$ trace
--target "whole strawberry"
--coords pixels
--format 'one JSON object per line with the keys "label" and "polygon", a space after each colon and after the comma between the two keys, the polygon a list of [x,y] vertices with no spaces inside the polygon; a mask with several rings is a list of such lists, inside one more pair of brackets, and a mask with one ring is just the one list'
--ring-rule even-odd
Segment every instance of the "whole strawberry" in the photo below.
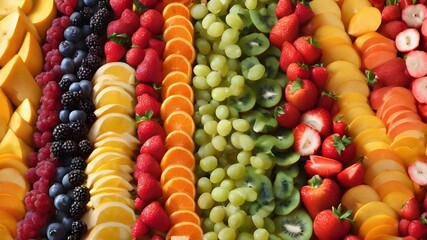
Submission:
{"label": "whole strawberry", "polygon": [[146,140],[143,144],[140,149],[140,154],[147,153],[154,157],[159,163],[166,152],[166,149],[164,139],[159,135],[155,135]]}
{"label": "whole strawberry", "polygon": [[[321,90],[320,96],[316,104],[316,107],[320,108],[324,108],[326,110],[330,112],[333,106],[336,101],[337,97],[333,92],[325,90],[323,90],[322,92]],[[332,117],[332,114],[331,115]]]}
{"label": "whole strawberry", "polygon": [[142,173],[140,174],[139,174],[137,186],[136,191],[140,199],[146,201],[152,201],[161,198],[163,193],[162,190],[160,183],[156,178],[149,173]]}
{"label": "whole strawberry", "polygon": [[296,49],[292,44],[291,42],[286,41],[282,43],[282,47],[281,54],[279,59],[280,67],[282,70],[286,72],[289,66],[293,63],[302,63],[304,60],[302,56]]}
{"label": "whole strawberry", "polygon": [[427,237],[427,228],[426,223],[427,225],[427,221],[424,217],[420,217],[420,219],[416,219],[411,221],[408,226],[408,232],[409,236],[415,237],[417,239],[422,239]]}
{"label": "whole strawberry", "polygon": [[[122,13],[120,17],[120,20],[126,24],[128,29],[133,33],[140,27],[139,20],[139,15],[131,9],[125,9]],[[131,35],[130,33],[129,38]]]}
{"label": "whole strawberry", "polygon": [[400,216],[403,218],[410,220],[414,220],[419,218],[421,214],[417,199],[415,197],[411,197],[411,198],[407,200],[400,210]]}
{"label": "whole strawberry", "polygon": [[348,135],[348,128],[347,124],[343,121],[342,120],[343,116],[342,115],[338,115],[333,121],[332,126],[333,129],[332,130],[333,133],[337,133],[340,136]]}
{"label": "whole strawberry", "polygon": [[352,221],[349,217],[351,213],[350,210],[343,213],[341,211],[341,204],[336,208],[332,207],[332,211],[331,209],[321,211],[314,219],[313,225],[313,229],[315,234],[319,240],[341,240],[349,232],[351,227]]}
{"label": "whole strawberry", "polygon": [[126,63],[127,63],[133,67],[135,68],[141,63],[145,56],[145,50],[139,47],[131,47],[127,52],[125,57]]}
{"label": "whole strawberry", "polygon": [[133,5],[133,0],[111,0],[109,1],[112,11],[113,9],[114,17],[115,19],[119,18],[124,10],[127,9],[132,9]]}
{"label": "whole strawberry", "polygon": [[134,169],[133,177],[138,180],[143,173],[147,173],[151,175],[157,180],[159,180],[161,175],[161,169],[159,163],[154,157],[147,153],[143,153],[138,155]]}
{"label": "whole strawberry", "polygon": [[300,111],[292,104],[288,102],[284,102],[282,106],[279,106],[275,108],[275,113],[274,111],[277,120],[280,126],[287,128],[293,128],[297,126],[300,123],[301,115]]}
{"label": "whole strawberry", "polygon": [[347,235],[342,239],[345,240],[362,240],[361,237],[358,236],[353,234],[349,234]]}
{"label": "whole strawberry", "polygon": [[281,49],[283,44],[285,41],[292,42],[297,38],[299,31],[299,26],[298,17],[294,14],[290,14],[290,15],[280,18],[273,27],[269,35],[269,38],[272,45],[277,47]]}
{"label": "whole strawberry", "polygon": [[311,77],[311,71],[309,70],[310,68],[307,64],[294,62],[289,65],[286,71],[286,74],[289,80],[289,81],[293,81],[298,78],[303,79],[310,79]]}
{"label": "whole strawberry", "polygon": [[304,0],[302,1],[297,3],[295,7],[295,14],[298,18],[300,26],[301,25],[307,22],[312,18],[314,17],[314,13],[310,7],[308,3],[309,2]]}
{"label": "whole strawberry", "polygon": [[127,50],[126,50],[125,46],[122,45],[115,42],[111,40],[110,40],[106,42],[104,46],[104,53],[106,58],[106,62],[116,62],[121,60],[124,56]]}
{"label": "whole strawberry", "polygon": [[137,133],[139,139],[141,143],[143,143],[148,139],[153,136],[158,135],[162,137],[163,138],[167,137],[166,136],[165,130],[163,128],[160,124],[160,123],[155,120],[151,119],[147,119],[149,120],[143,120],[138,124]]}
{"label": "whole strawberry", "polygon": [[139,27],[133,34],[131,40],[132,44],[144,49],[148,47],[148,43],[149,41],[153,36],[151,32],[147,29],[144,27]]}
{"label": "whole strawberry", "polygon": [[158,201],[153,201],[153,202],[146,206],[143,210],[140,215],[140,219],[148,226],[154,229],[159,230],[163,232],[167,232],[171,226],[171,223],[169,217]]}
{"label": "whole strawberry", "polygon": [[140,26],[145,28],[149,30],[153,35],[157,35],[162,33],[163,31],[164,19],[161,13],[153,9],[150,9],[141,14],[140,19]]}
{"label": "whole strawberry", "polygon": [[285,89],[285,94],[286,100],[294,105],[301,111],[306,111],[313,108],[316,104],[318,97],[319,93],[317,88],[314,83],[309,80],[305,79],[297,79],[289,83],[288,83]]}
{"label": "whole strawberry", "polygon": [[327,82],[329,74],[327,70],[323,65],[324,64],[316,64],[311,67],[311,78],[309,79],[315,83],[319,90],[324,89],[325,86]]}
{"label": "whole strawberry", "polygon": [[160,95],[155,86],[149,85],[151,84],[147,84],[139,83],[141,84],[137,84],[135,88],[135,92],[136,96],[140,96],[143,94],[148,94],[154,98],[158,100],[160,100]]}
{"label": "whole strawberry", "polygon": [[144,83],[153,83],[159,85],[162,83],[163,76],[162,75],[163,65],[162,60],[158,54],[155,50],[151,48],[147,48],[146,50],[145,48],[145,55],[143,60],[137,67],[135,75],[139,82]]}
{"label": "whole strawberry", "polygon": [[311,65],[315,64],[315,63],[319,62],[322,56],[322,52],[320,48],[318,47],[317,42],[313,37],[309,36],[301,36],[294,41],[293,44],[296,49],[302,56],[304,60],[304,63]]}
{"label": "whole strawberry", "polygon": [[325,139],[322,144],[322,155],[339,161],[345,166],[349,164],[349,163],[353,161],[356,155],[356,145],[353,143],[351,138],[346,136],[340,136],[337,134],[332,134]]}
{"label": "whole strawberry", "polygon": [[156,99],[150,95],[148,94],[141,94],[143,95],[137,97],[137,103],[135,107],[135,112],[137,116],[144,116],[148,114],[153,118],[157,117],[159,116],[161,103]]}
{"label": "whole strawberry", "polygon": [[276,17],[279,19],[283,17],[291,14],[294,12],[294,8],[293,1],[291,0],[279,0],[277,3],[276,10],[275,8]]}

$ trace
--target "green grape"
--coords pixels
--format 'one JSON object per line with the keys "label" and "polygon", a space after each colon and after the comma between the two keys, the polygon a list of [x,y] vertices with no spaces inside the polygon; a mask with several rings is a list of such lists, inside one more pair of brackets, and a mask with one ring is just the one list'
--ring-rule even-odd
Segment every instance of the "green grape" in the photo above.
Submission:
{"label": "green grape", "polygon": [[[260,228],[256,230],[255,230],[253,235],[254,239],[255,240],[268,240],[269,238],[269,232],[264,228]],[[274,223],[273,224],[274,226]]]}
{"label": "green grape", "polygon": [[236,180],[240,179],[244,177],[246,172],[245,169],[245,165],[241,163],[237,163],[230,165],[227,169],[227,174],[231,179]]}
{"label": "green grape", "polygon": [[201,219],[202,221],[203,229],[206,231],[214,231],[214,229],[215,223],[214,222],[209,219],[211,218],[206,217]]}
{"label": "green grape", "polygon": [[242,54],[241,48],[236,44],[230,44],[232,45],[227,45],[224,50],[227,57],[231,58],[232,59],[238,59]]}
{"label": "green grape", "polygon": [[218,239],[223,240],[235,240],[236,236],[236,230],[232,228],[228,227],[224,227],[226,228],[221,229],[219,233],[218,234]]}
{"label": "green grape", "polygon": [[227,105],[220,105],[216,108],[215,113],[216,117],[219,119],[226,119],[229,115],[229,109]]}
{"label": "green grape", "polygon": [[209,102],[203,99],[198,99],[195,101],[195,105],[194,108],[197,109],[198,109],[203,106],[209,104]]}
{"label": "green grape", "polygon": [[223,6],[220,0],[210,0],[209,2],[208,0],[207,6],[208,10],[212,13],[214,14],[218,14],[222,10]]}
{"label": "green grape", "polygon": [[190,13],[193,19],[198,20],[202,19],[203,18],[208,14],[208,10],[206,6],[206,4],[194,4],[192,8],[190,9]]}
{"label": "green grape", "polygon": [[234,181],[230,179],[225,179],[221,182],[220,187],[222,187],[228,189],[230,191],[232,191],[235,187],[235,181]]}
{"label": "green grape", "polygon": [[242,212],[240,213],[244,215],[245,217],[246,215],[246,214],[242,209],[241,211],[239,206],[236,206],[230,203],[228,203],[225,208],[225,211],[226,217],[230,217],[233,213],[238,212]]}
{"label": "green grape", "polygon": [[231,77],[231,85],[238,87],[242,87],[243,88],[245,84],[245,80],[243,76],[241,75],[237,75],[237,74]]}
{"label": "green grape", "polygon": [[250,123],[245,119],[241,119],[240,118],[233,120],[232,125],[235,130],[243,133],[249,131],[250,127]]}
{"label": "green grape", "polygon": [[219,85],[221,83],[222,79],[220,73],[217,71],[211,71],[206,77],[207,84],[211,87],[215,87]]}
{"label": "green grape", "polygon": [[229,28],[225,30],[224,31],[221,37],[221,41],[226,45],[236,44],[238,42],[240,33],[239,32],[238,30],[230,28]]}
{"label": "green grape", "polygon": [[212,171],[217,167],[218,163],[218,161],[216,157],[214,156],[208,156],[201,159],[199,164],[201,169],[206,172],[208,172]]}
{"label": "green grape", "polygon": [[[218,122],[216,120],[212,120],[207,122],[204,124],[204,129],[206,133],[210,135],[214,135],[217,134],[217,128]],[[203,120],[203,115],[202,117],[202,122]]]}
{"label": "green grape", "polygon": [[242,225],[245,218],[244,217],[240,212],[234,212],[228,219],[228,226],[234,229],[236,229],[240,227]]}
{"label": "green grape", "polygon": [[208,89],[209,87],[209,86],[206,81],[206,78],[202,76],[194,76],[192,80],[192,82],[193,86],[197,89]]}
{"label": "green grape", "polygon": [[214,115],[216,109],[213,105],[209,104],[204,104],[200,106],[198,110],[200,113],[200,114],[204,115],[206,114],[210,115]]}
{"label": "green grape", "polygon": [[222,223],[225,217],[225,208],[222,206],[214,206],[211,210],[209,214],[209,218],[212,222],[217,223]]}
{"label": "green grape", "polygon": [[251,216],[253,217],[251,217],[254,224],[256,228],[264,228],[264,218],[261,216],[257,214],[253,215]]}
{"label": "green grape", "polygon": [[265,219],[264,217],[264,221],[265,229],[268,231],[266,232],[272,233],[276,232],[276,228],[274,223],[272,219],[270,217],[266,217]]}
{"label": "green grape", "polygon": [[197,152],[200,158],[203,158],[207,156],[211,156],[216,154],[216,150],[215,149],[211,143],[206,143],[208,144],[203,145],[199,148],[198,152]]}
{"label": "green grape", "polygon": [[203,192],[199,197],[197,202],[200,209],[204,210],[206,209],[210,209],[212,208],[214,204],[214,200],[212,198],[211,194],[207,192]]}
{"label": "green grape", "polygon": [[240,206],[246,202],[246,196],[241,194],[242,193],[237,190],[239,189],[232,189],[229,194],[228,199],[230,203],[236,206]]}
{"label": "green grape", "polygon": [[[225,78],[229,72],[230,70],[228,64],[228,60],[227,62],[222,69],[219,70],[219,71],[221,75],[221,77]],[[228,86],[230,85],[226,83],[228,83],[229,82],[223,81],[224,85],[225,83],[227,87]],[[225,53],[224,54],[225,56]]]}
{"label": "green grape", "polygon": [[250,10],[254,10],[257,6],[257,0],[245,0],[245,4],[246,8]]}
{"label": "green grape", "polygon": [[210,91],[206,90],[196,90],[195,93],[195,99],[207,101],[207,102],[211,100],[212,100],[212,98],[210,94]]}
{"label": "green grape", "polygon": [[242,148],[240,144],[240,136],[244,134],[241,133],[239,132],[233,132],[231,135],[230,141],[231,139],[231,143],[235,148],[239,149],[243,149]]}
{"label": "green grape", "polygon": [[271,168],[273,163],[272,161],[267,155],[257,154],[257,156],[253,156],[250,158],[250,162],[252,166],[258,169],[266,170]]}
{"label": "green grape", "polygon": [[196,55],[196,62],[199,64],[206,64],[204,65],[208,64],[208,61],[206,55],[204,55],[198,52]]}
{"label": "green grape", "polygon": [[217,87],[213,89],[212,90],[211,94],[213,99],[217,101],[223,101],[231,95],[230,93],[230,89],[227,87]]}
{"label": "green grape", "polygon": [[[207,144],[207,143],[211,142],[211,137],[202,129],[197,129],[194,134],[195,143],[200,146],[203,145]],[[196,112],[195,114],[197,114]]]}
{"label": "green grape", "polygon": [[239,137],[239,141],[241,146],[244,151],[252,151],[255,146],[255,144],[253,140],[250,136],[246,134],[243,134]]}
{"label": "green grape", "polygon": [[221,103],[213,99],[210,101],[210,104],[214,106],[216,109]]}
{"label": "green grape", "polygon": [[203,240],[218,240],[218,236],[217,233],[216,233],[212,231],[210,232],[208,232],[204,233],[203,238]]}
{"label": "green grape", "polygon": [[[220,43],[220,39],[215,40],[212,44],[212,49],[214,53],[218,55],[223,56],[225,55],[224,50],[224,49]],[[218,71],[220,70],[219,68]]]}
{"label": "green grape", "polygon": [[224,151],[227,145],[227,140],[222,136],[218,135],[214,137],[213,137],[211,141],[212,144],[215,149],[220,152]]}
{"label": "green grape", "polygon": [[220,222],[216,223],[214,227],[214,231],[218,234],[223,228],[227,227],[224,222]]}
{"label": "green grape", "polygon": [[[223,187],[216,187],[212,190],[211,194],[214,201],[215,200],[217,202],[225,202],[228,198],[229,192],[231,192],[227,189]],[[212,174],[211,177],[212,179]]]}
{"label": "green grape", "polygon": [[225,29],[225,27],[223,23],[218,21],[211,23],[209,27],[207,29],[207,33],[212,37],[217,38],[215,37],[220,37],[223,33]]}
{"label": "green grape", "polygon": [[215,14],[209,13],[203,18],[203,19],[201,23],[203,28],[206,29],[208,29],[212,23],[216,22],[217,20],[217,18]]}
{"label": "green grape", "polygon": [[242,30],[244,25],[242,20],[239,16],[238,14],[230,13],[228,13],[225,18],[226,23],[232,28],[238,30]]}
{"label": "green grape", "polygon": [[228,66],[230,71],[234,71],[239,72],[241,71],[241,68],[239,60],[235,59],[230,59],[229,57],[228,62]]}
{"label": "green grape", "polygon": [[217,130],[218,134],[225,137],[225,136],[229,135],[232,129],[232,125],[230,121],[231,120],[226,119],[222,119],[218,122],[217,126]]}
{"label": "green grape", "polygon": [[231,95],[235,96],[239,96],[241,95],[243,91],[243,87],[239,86],[230,85],[232,86],[230,86],[231,94]]}
{"label": "green grape", "polygon": [[212,191],[212,184],[209,178],[205,177],[202,177],[198,179],[197,184],[197,190],[199,193],[210,192]]}
{"label": "green grape", "polygon": [[202,116],[199,112],[195,112],[193,118],[196,125],[200,124],[201,122],[201,118]]}
{"label": "green grape", "polygon": [[[204,64],[198,64],[196,65],[195,65],[193,69],[193,73],[197,76],[201,76],[205,77],[212,71],[209,66],[208,66]],[[197,40],[196,41],[197,43]]]}
{"label": "green grape", "polygon": [[265,67],[261,64],[255,64],[254,66],[249,69],[248,74],[248,80],[250,80],[255,81],[260,79],[264,76],[265,72]]}
{"label": "green grape", "polygon": [[[206,125],[208,122],[213,121],[217,122],[213,119],[215,118],[211,115],[205,114],[206,115],[202,115],[201,119],[201,123],[204,125]],[[215,128],[216,130],[216,126],[215,124]]]}
{"label": "green grape", "polygon": [[237,118],[239,117],[239,113],[237,109],[233,107],[231,107],[229,108],[230,112],[230,118]]}
{"label": "green grape", "polygon": [[250,159],[252,155],[252,152],[248,151],[242,151],[244,150],[240,151],[237,155],[237,161],[242,164],[245,165],[249,165],[250,163]]}
{"label": "green grape", "polygon": [[242,187],[241,189],[246,192],[246,194],[247,198],[246,198],[248,202],[252,202],[257,200],[258,194],[253,188],[249,187]]}
{"label": "green grape", "polygon": [[211,182],[215,184],[220,182],[224,179],[225,175],[225,172],[223,168],[217,168],[211,172],[210,177]]}
{"label": "green grape", "polygon": [[210,44],[206,39],[202,38],[198,38],[195,40],[195,44],[199,53],[206,55],[210,53],[211,49],[211,45]]}
{"label": "green grape", "polygon": [[237,237],[236,240],[254,240],[254,238],[252,234],[247,232],[240,232]]}
{"label": "green grape", "polygon": [[209,59],[210,61],[210,66],[212,70],[220,71],[228,62],[226,58],[224,56],[216,54],[211,54]]}

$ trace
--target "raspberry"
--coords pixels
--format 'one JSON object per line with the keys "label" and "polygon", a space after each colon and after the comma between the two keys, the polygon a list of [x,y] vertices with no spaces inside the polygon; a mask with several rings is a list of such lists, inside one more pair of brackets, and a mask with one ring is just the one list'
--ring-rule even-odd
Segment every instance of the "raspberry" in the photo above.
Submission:
{"label": "raspberry", "polygon": [[36,170],[36,174],[41,178],[49,179],[53,179],[56,173],[56,167],[53,162],[47,161],[42,161],[37,164]]}
{"label": "raspberry", "polygon": [[39,213],[45,213],[50,212],[54,208],[52,200],[47,193],[48,192],[43,192],[36,190],[31,190],[29,193],[28,191],[25,198],[25,202],[27,209],[29,209],[35,211]]}
{"label": "raspberry", "polygon": [[62,27],[58,26],[53,26],[49,28],[46,33],[46,42],[51,44],[52,48],[58,48],[59,45],[63,38],[64,29]]}
{"label": "raspberry", "polygon": [[27,164],[31,169],[31,167],[35,167],[36,166],[38,161],[37,154],[36,152],[31,152],[28,157],[27,160]]}
{"label": "raspberry", "polygon": [[49,82],[43,90],[43,95],[49,98],[57,100],[61,97],[61,90],[55,78],[55,81],[53,81]]}
{"label": "raspberry", "polygon": [[37,234],[38,236],[39,229],[35,228],[35,227],[29,219],[24,219],[20,221],[17,226],[17,239],[37,239]]}
{"label": "raspberry", "polygon": [[69,25],[70,27],[71,22],[69,16],[61,16],[63,17],[55,18],[52,22],[52,26],[59,26],[64,29],[66,29]]}
{"label": "raspberry", "polygon": [[38,85],[42,88],[44,88],[49,82],[57,80],[56,79],[56,77],[54,73],[50,71],[48,72],[42,72],[36,76],[35,80],[36,80]]}
{"label": "raspberry", "polygon": [[32,184],[36,182],[39,178],[37,174],[36,173],[36,168],[34,167],[31,168],[30,167],[26,173],[26,178],[28,181],[28,182]]}
{"label": "raspberry", "polygon": [[60,123],[59,117],[57,112],[39,111],[39,115],[40,113],[38,120],[36,124],[36,128],[41,132],[52,131],[55,126]]}
{"label": "raspberry", "polygon": [[51,132],[45,132],[41,133],[39,132],[35,132],[33,135],[33,143],[36,148],[40,148],[46,145],[47,143],[52,141],[52,136]]}
{"label": "raspberry", "polygon": [[[33,189],[36,190],[37,190],[43,193],[47,193],[50,186],[50,182],[49,179],[45,178],[42,177],[33,184]],[[48,197],[50,198],[49,195]]]}
{"label": "raspberry", "polygon": [[46,54],[53,49],[53,48],[52,44],[45,42],[42,47],[43,58],[44,57],[46,57]]}
{"label": "raspberry", "polygon": [[59,11],[63,14],[67,16],[69,16],[73,13],[76,6],[77,6],[78,0],[55,0],[56,5],[58,10]]}
{"label": "raspberry", "polygon": [[50,71],[56,65],[60,65],[62,60],[62,56],[59,51],[58,49],[53,49],[46,54],[45,59],[45,63],[43,69],[45,71]]}

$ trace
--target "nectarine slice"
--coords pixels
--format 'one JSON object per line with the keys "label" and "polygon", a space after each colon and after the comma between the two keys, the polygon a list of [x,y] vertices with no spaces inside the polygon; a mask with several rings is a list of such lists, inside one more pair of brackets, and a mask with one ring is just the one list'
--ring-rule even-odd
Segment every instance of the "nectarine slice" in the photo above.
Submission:
{"label": "nectarine slice", "polygon": [[392,59],[397,57],[397,53],[396,52],[388,51],[377,51],[379,52],[374,52],[368,55],[363,56],[363,66],[368,69],[372,69],[376,68],[380,66],[386,62]]}
{"label": "nectarine slice", "polygon": [[391,107],[383,111],[383,115],[382,119],[385,123],[387,127],[396,122],[403,119],[410,118],[416,120],[421,120],[420,116],[415,112],[411,110],[406,106],[401,105],[397,105],[393,107]]}
{"label": "nectarine slice", "polygon": [[385,127],[383,123],[380,119],[373,115],[362,115],[353,119],[348,125],[348,130],[351,136],[356,136],[365,130],[369,129],[373,129],[377,128],[377,129]]}
{"label": "nectarine slice", "polygon": [[357,37],[353,44],[356,49],[360,52],[362,52],[362,48],[365,43],[365,42],[374,37],[382,36],[382,35],[376,32],[371,32],[367,33]]}
{"label": "nectarine slice", "polygon": [[366,235],[364,239],[367,240],[373,240],[377,239],[378,236],[385,234],[395,236],[397,236],[399,233],[398,229],[397,224],[394,225],[382,224],[374,228],[369,231]]}
{"label": "nectarine slice", "polygon": [[357,12],[366,7],[372,7],[372,4],[368,1],[370,0],[345,0],[341,6],[341,12],[342,16],[341,17],[342,21],[346,27],[348,26],[351,19]]}
{"label": "nectarine slice", "polygon": [[356,14],[352,16],[348,25],[347,32],[352,36],[357,37],[369,32],[375,32],[379,27],[381,23],[382,18],[381,16],[381,12],[375,7],[369,6],[371,7],[365,7],[359,10]]}
{"label": "nectarine slice", "polygon": [[386,44],[390,46],[390,47],[389,51],[393,52],[397,52],[397,50],[395,47],[395,42],[392,40],[388,38],[381,35],[376,35],[378,36],[373,36],[368,39],[364,42],[362,44],[360,50],[362,53],[366,53],[369,48],[378,44]]}
{"label": "nectarine slice", "polygon": [[330,75],[341,71],[360,71],[358,67],[357,67],[349,61],[343,60],[339,60],[331,62],[326,66],[326,67]]}
{"label": "nectarine slice", "polygon": [[315,30],[313,37],[318,40],[323,40],[324,38],[333,37],[337,37],[343,40],[344,40],[345,43],[352,44],[350,37],[348,35],[344,30],[339,27],[332,25],[325,25],[321,26]]}
{"label": "nectarine slice", "polygon": [[391,148],[394,149],[399,147],[406,146],[411,147],[412,151],[416,153],[422,154],[426,153],[425,152],[426,147],[424,142],[418,139],[411,136],[404,136],[402,137],[393,139],[392,143],[390,145]]}
{"label": "nectarine slice", "polygon": [[423,122],[418,120],[410,119],[403,119],[391,124],[390,124],[388,129],[387,130],[387,134],[393,139],[397,136],[402,132],[409,130],[419,130],[425,132],[423,133],[427,133],[427,125]]}
{"label": "nectarine slice", "polygon": [[330,12],[324,12],[316,15],[309,21],[310,25],[312,25],[313,29],[317,29],[318,27],[328,25],[332,25],[342,29],[343,30],[345,30],[343,23],[340,20],[338,16]]}
{"label": "nectarine slice", "polygon": [[367,203],[358,209],[358,210],[355,214],[353,220],[355,221],[353,226],[356,231],[359,231],[361,225],[368,219],[373,216],[380,215],[386,215],[391,217],[395,219],[399,218],[398,217],[394,210],[391,207],[384,203],[380,201],[372,201]]}
{"label": "nectarine slice", "polygon": [[390,148],[389,144],[384,142],[380,140],[376,141],[372,141],[364,144],[361,145],[363,146],[357,145],[357,151],[358,157],[360,157],[366,155],[368,152],[380,149],[390,149]]}
{"label": "nectarine slice", "polygon": [[391,141],[386,134],[386,129],[384,128],[370,128],[363,131],[358,134],[353,138],[354,142],[358,143],[362,143],[368,140],[369,139],[381,139],[385,142],[391,143]]}
{"label": "nectarine slice", "polygon": [[370,93],[370,91],[368,85],[366,82],[362,82],[359,80],[350,80],[352,81],[347,81],[342,83],[338,88],[336,91],[336,92],[338,95],[347,93],[354,92],[360,93],[365,96],[368,97]]}
{"label": "nectarine slice", "polygon": [[375,161],[370,167],[366,169],[365,176],[365,181],[367,184],[371,184],[373,179],[377,176],[382,172],[387,171],[399,171],[406,174],[406,170],[403,165],[400,164],[400,163],[390,159],[383,159],[381,160]]}
{"label": "nectarine slice", "polygon": [[397,226],[398,222],[398,220],[394,218],[387,215],[376,215],[369,218],[361,225],[359,230],[358,235],[364,239],[367,233],[371,230],[380,225],[378,224],[381,223],[381,225],[386,225]]}
{"label": "nectarine slice", "polygon": [[[382,200],[384,198],[390,193],[395,192],[400,192],[405,194],[409,196],[409,197],[413,197],[413,191],[409,188],[403,183],[399,181],[395,180],[391,180],[393,181],[388,181],[376,187],[378,188],[375,189]],[[402,205],[399,206],[402,207]],[[406,199],[407,200],[410,198]]]}
{"label": "nectarine slice", "polygon": [[407,167],[414,162],[418,160],[423,159],[425,158],[425,154],[421,154],[412,150],[412,148],[408,146],[401,146],[394,149],[393,149],[401,158],[405,166]]}
{"label": "nectarine slice", "polygon": [[341,44],[342,45],[337,45],[329,49],[323,49],[322,62],[327,65],[335,61],[342,60],[347,61],[353,64],[355,67],[360,68],[361,66],[361,59],[359,55],[355,49],[351,45]]}
{"label": "nectarine slice", "polygon": [[[17,234],[17,220],[9,213],[3,210],[0,210],[0,225],[2,225],[7,228],[12,237],[16,238]],[[0,235],[0,236],[4,236],[2,235]]]}
{"label": "nectarine slice", "polygon": [[390,149],[376,149],[378,150],[371,151],[366,154],[365,159],[363,162],[364,167],[366,168],[370,167],[373,162],[384,159],[390,159],[400,163],[403,165],[403,163],[399,156],[392,150]]}
{"label": "nectarine slice", "polygon": [[25,207],[23,201],[18,199],[16,196],[8,194],[0,194],[0,209],[9,213],[18,221],[22,219],[24,217],[25,213]]}
{"label": "nectarine slice", "polygon": [[333,0],[314,0],[308,3],[315,15],[322,13],[327,12],[335,14],[338,18],[341,18],[341,11],[337,3]]}
{"label": "nectarine slice", "polygon": [[399,171],[384,171],[378,175],[372,180],[371,185],[374,189],[376,189],[381,185],[386,183],[387,182],[392,181],[396,181],[400,182],[410,189],[412,191],[414,191],[414,186],[412,181],[408,176],[408,175]]}
{"label": "nectarine slice", "polygon": [[347,190],[343,195],[341,199],[341,203],[344,208],[348,210],[351,210],[352,212],[351,216],[355,216],[354,215],[358,210],[360,208],[366,204],[370,202],[376,201],[380,201],[380,197],[377,193],[371,186],[362,184],[363,185],[358,185]]}
{"label": "nectarine slice", "polygon": [[372,52],[385,51],[397,52],[397,50],[394,46],[387,43],[380,42],[378,43],[373,44],[369,46],[368,46],[362,54],[367,56],[368,55],[374,53]]}

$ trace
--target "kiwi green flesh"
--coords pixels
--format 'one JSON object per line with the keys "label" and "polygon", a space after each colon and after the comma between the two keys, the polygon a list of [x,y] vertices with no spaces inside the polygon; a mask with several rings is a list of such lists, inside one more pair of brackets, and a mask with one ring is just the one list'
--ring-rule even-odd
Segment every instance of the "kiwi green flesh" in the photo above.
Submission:
{"label": "kiwi green flesh", "polygon": [[299,168],[298,164],[292,164],[292,165],[284,167],[279,167],[281,166],[276,165],[275,170],[277,172],[283,172],[287,175],[293,178],[297,177],[299,173]]}
{"label": "kiwi green flesh", "polygon": [[260,106],[266,108],[271,108],[275,106],[281,101],[282,97],[283,90],[279,83],[275,80],[267,78],[265,78],[254,82],[253,88],[255,89],[257,98],[256,103]]}
{"label": "kiwi green flesh", "polygon": [[229,106],[233,107],[239,112],[246,112],[250,110],[255,106],[256,102],[256,95],[254,91],[249,86],[245,85],[243,88],[242,94],[239,96],[233,96],[229,97],[227,101]]}
{"label": "kiwi green flesh", "polygon": [[261,54],[267,50],[269,48],[270,44],[269,40],[264,33],[251,33],[241,38],[238,43],[241,49],[243,54],[247,56],[257,56]]}
{"label": "kiwi green flesh", "polygon": [[262,5],[253,10],[249,10],[249,14],[254,26],[261,32],[264,33],[269,33],[278,20],[278,19],[275,13],[276,5],[275,3],[270,3],[266,8],[265,5]]}
{"label": "kiwi green flesh", "polygon": [[301,208],[298,208],[293,211],[285,216],[280,216],[276,217],[273,221],[275,222],[276,228],[276,234],[283,240],[309,240],[311,237],[313,228],[311,219],[309,215],[306,211]]}
{"label": "kiwi green flesh", "polygon": [[281,238],[274,234],[270,233],[269,236],[268,240],[281,240]]}
{"label": "kiwi green flesh", "polygon": [[286,152],[275,152],[275,156],[276,164],[279,166],[284,167],[289,166],[297,162],[300,158],[300,154],[292,150],[290,150]]}
{"label": "kiwi green flesh", "polygon": [[276,77],[279,70],[280,63],[279,62],[278,58],[277,58],[273,56],[268,56],[270,57],[263,58],[261,61],[261,62],[264,66],[265,67],[266,77],[270,78],[274,78]]}
{"label": "kiwi green flesh", "polygon": [[253,188],[256,192],[260,191],[261,187],[261,181],[258,174],[255,173],[255,168],[251,166],[247,166],[245,169],[246,173],[244,178],[236,181],[236,186],[239,187],[249,187]]}
{"label": "kiwi green flesh", "polygon": [[258,203],[262,205],[266,205],[273,201],[274,199],[273,187],[271,181],[267,176],[262,175],[257,177],[260,179],[260,186],[261,186],[258,192],[258,196],[257,199]]}
{"label": "kiwi green flesh", "polygon": [[288,214],[298,207],[300,203],[300,197],[299,190],[295,189],[293,189],[290,196],[284,199],[276,199],[276,206],[274,212],[276,214],[282,216],[284,216]]}
{"label": "kiwi green flesh", "polygon": [[275,133],[277,140],[274,145],[274,149],[279,151],[282,150],[286,150],[290,148],[293,145],[294,141],[294,136],[291,130],[282,128],[280,129],[278,129]]}
{"label": "kiwi green flesh", "polygon": [[290,196],[293,190],[294,190],[294,186],[293,177],[292,177],[288,175],[284,172],[278,172],[276,175],[273,185],[274,196],[278,199],[285,199]]}
{"label": "kiwi green flesh", "polygon": [[253,56],[249,57],[247,57],[241,61],[241,66],[242,74],[246,79],[248,78],[248,74],[250,69],[257,64],[260,64],[260,62],[258,58]]}

